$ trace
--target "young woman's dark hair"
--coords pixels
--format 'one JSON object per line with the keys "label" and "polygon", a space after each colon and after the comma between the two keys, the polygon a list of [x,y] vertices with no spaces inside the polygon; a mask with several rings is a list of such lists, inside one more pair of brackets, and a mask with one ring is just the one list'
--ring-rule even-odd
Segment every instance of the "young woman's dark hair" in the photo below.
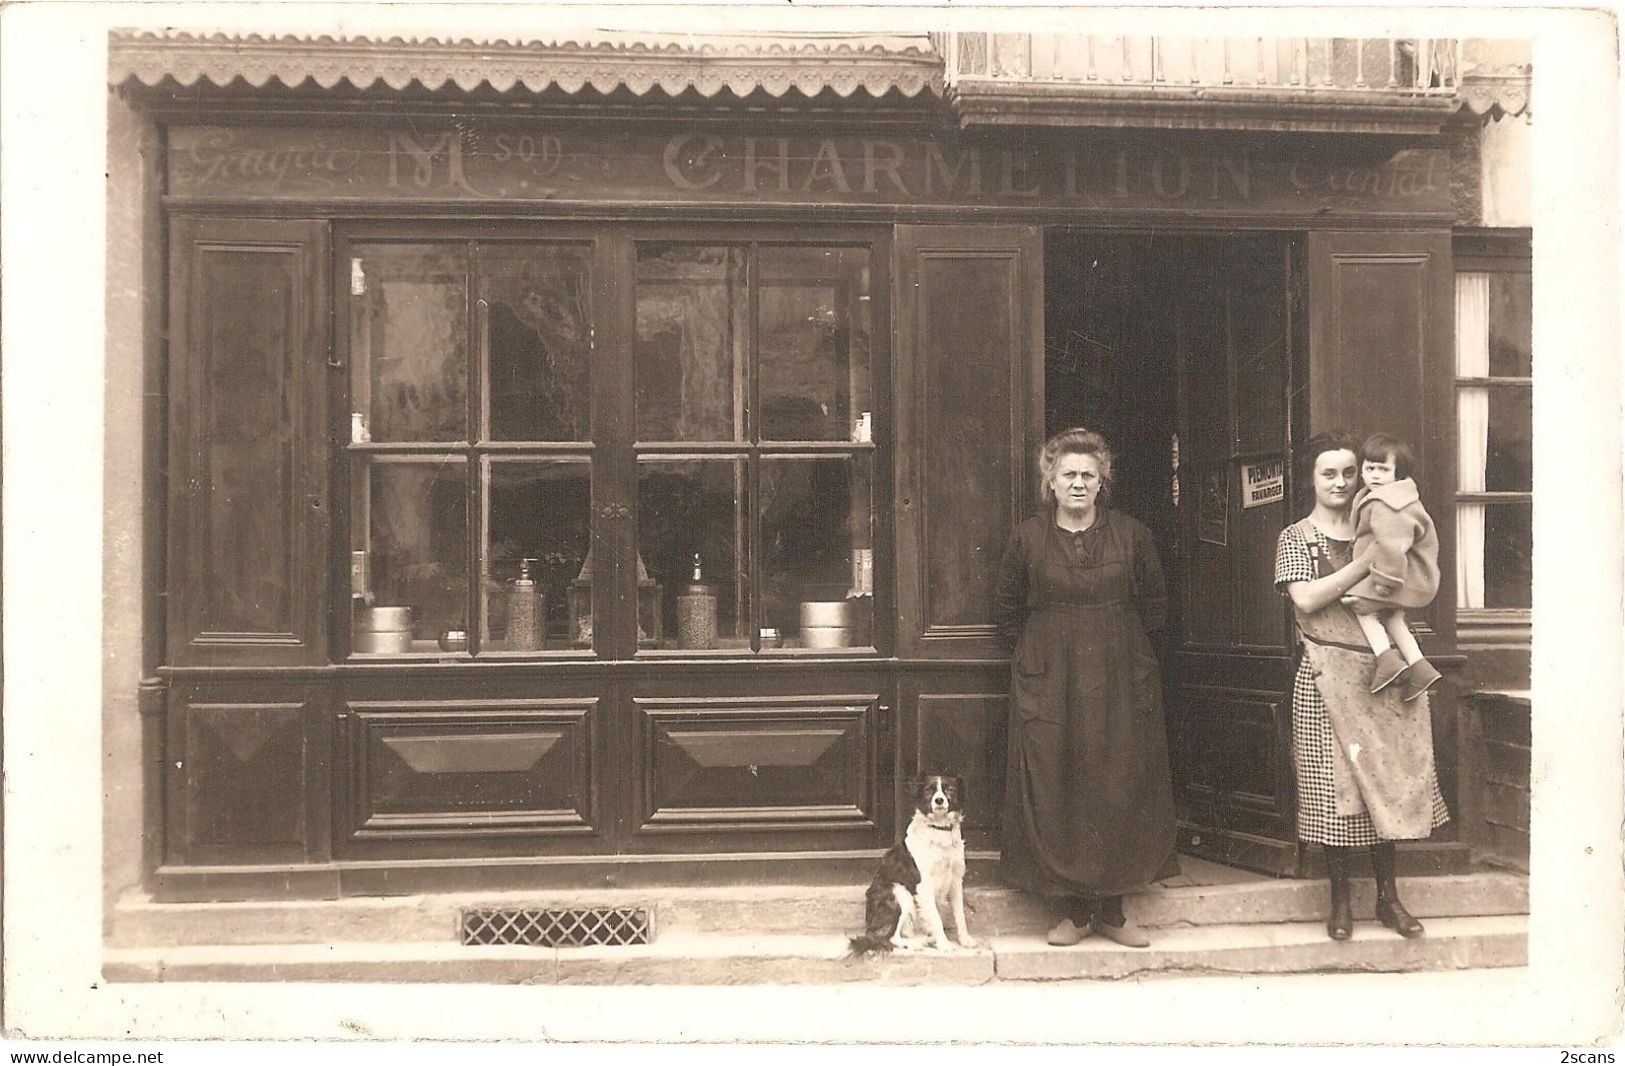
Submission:
{"label": "young woman's dark hair", "polygon": [[1301,444],[1296,454],[1296,485],[1299,495],[1313,503],[1313,474],[1316,461],[1320,456],[1328,452],[1346,450],[1358,458],[1361,448],[1359,439],[1352,434],[1341,430],[1332,430],[1311,436]]}
{"label": "young woman's dark hair", "polygon": [[1394,479],[1399,480],[1411,477],[1416,463],[1413,451],[1407,443],[1396,437],[1382,433],[1376,433],[1366,438],[1359,451],[1359,457],[1362,462],[1386,462],[1391,459],[1394,466]]}

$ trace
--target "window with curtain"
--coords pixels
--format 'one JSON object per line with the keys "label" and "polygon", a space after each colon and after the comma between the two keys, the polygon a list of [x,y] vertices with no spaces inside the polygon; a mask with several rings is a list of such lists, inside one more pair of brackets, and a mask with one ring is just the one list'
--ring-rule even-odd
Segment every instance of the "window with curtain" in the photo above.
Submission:
{"label": "window with curtain", "polygon": [[1527,622],[1531,599],[1532,563],[1532,346],[1530,262],[1527,243],[1497,243],[1457,256],[1456,295],[1456,384],[1458,404],[1457,589],[1459,618],[1463,624]]}

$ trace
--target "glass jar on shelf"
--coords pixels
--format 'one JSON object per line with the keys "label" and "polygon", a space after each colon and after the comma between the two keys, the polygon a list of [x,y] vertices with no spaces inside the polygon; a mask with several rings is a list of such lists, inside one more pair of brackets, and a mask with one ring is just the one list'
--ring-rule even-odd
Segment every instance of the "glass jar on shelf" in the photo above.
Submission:
{"label": "glass jar on shelf", "polygon": [[520,575],[510,583],[507,593],[507,644],[513,650],[537,650],[542,647],[545,612],[544,596],[532,575],[536,559],[524,558],[520,562]]}

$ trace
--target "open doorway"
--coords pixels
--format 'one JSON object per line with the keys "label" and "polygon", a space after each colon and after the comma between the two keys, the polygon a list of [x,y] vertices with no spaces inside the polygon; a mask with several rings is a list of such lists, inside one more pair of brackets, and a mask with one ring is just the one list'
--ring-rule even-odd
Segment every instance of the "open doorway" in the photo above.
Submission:
{"label": "open doorway", "polygon": [[[1170,620],[1162,639],[1166,708],[1182,850],[1237,865],[1284,874],[1297,870],[1289,756],[1290,721],[1285,699],[1288,656],[1286,613],[1272,586],[1275,538],[1292,516],[1285,500],[1297,331],[1293,240],[1287,235],[1162,235],[1050,230],[1045,239],[1045,434],[1080,424],[1101,432],[1114,449],[1114,505],[1146,523],[1156,540],[1169,584]],[[1280,490],[1265,495],[1251,489],[1262,481]]]}

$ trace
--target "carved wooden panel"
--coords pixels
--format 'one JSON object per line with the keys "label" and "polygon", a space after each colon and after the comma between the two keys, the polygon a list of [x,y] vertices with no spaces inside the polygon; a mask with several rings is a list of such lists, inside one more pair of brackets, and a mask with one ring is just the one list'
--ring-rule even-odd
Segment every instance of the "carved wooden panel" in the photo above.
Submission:
{"label": "carved wooden panel", "polygon": [[995,657],[1001,655],[992,622],[992,599],[999,558],[1012,527],[1030,504],[1028,454],[1042,425],[1041,361],[1035,352],[1042,338],[1042,255],[1039,234],[1031,228],[910,226],[899,228],[899,312],[898,493],[900,646],[904,654],[944,657]]}
{"label": "carved wooden panel", "polygon": [[418,703],[350,703],[344,719],[348,753],[348,821],[355,839],[432,836],[592,832],[597,824],[593,775],[595,699]]}
{"label": "carved wooden panel", "polygon": [[[1310,233],[1308,249],[1310,390],[1310,432],[1339,428],[1363,434],[1382,431],[1410,441],[1418,459],[1417,484],[1443,544],[1454,544],[1454,511],[1449,505],[1457,483],[1452,433],[1456,421],[1452,375],[1454,287],[1449,233],[1442,232]],[[1439,594],[1430,608],[1407,614],[1454,640],[1454,573],[1446,565]]]}
{"label": "carved wooden panel", "polygon": [[[916,722],[919,773],[952,773],[963,777],[965,786],[966,827],[995,830],[1000,827],[1006,772],[1006,742],[1009,707],[1008,691],[986,693],[921,694],[918,698]],[[910,812],[903,810],[900,814],[906,819]]]}
{"label": "carved wooden panel", "polygon": [[634,700],[638,749],[634,806],[641,831],[747,829],[781,826],[804,828],[856,828],[874,825],[876,764],[874,719],[879,696],[868,694],[845,696]]}
{"label": "carved wooden panel", "polygon": [[1238,832],[1291,842],[1295,832],[1290,755],[1290,712],[1285,694],[1194,685],[1184,687],[1181,727],[1176,731],[1182,785],[1178,801],[1182,820],[1222,833]]}
{"label": "carved wooden panel", "polygon": [[170,858],[185,861],[303,858],[305,852],[307,811],[305,782],[307,770],[304,702],[213,702],[178,694],[173,705],[166,770],[171,818],[168,825]]}
{"label": "carved wooden panel", "polygon": [[169,632],[171,659],[177,663],[312,663],[325,659],[322,601],[325,570],[326,350],[325,226],[315,222],[181,218],[173,225],[171,247]]}

